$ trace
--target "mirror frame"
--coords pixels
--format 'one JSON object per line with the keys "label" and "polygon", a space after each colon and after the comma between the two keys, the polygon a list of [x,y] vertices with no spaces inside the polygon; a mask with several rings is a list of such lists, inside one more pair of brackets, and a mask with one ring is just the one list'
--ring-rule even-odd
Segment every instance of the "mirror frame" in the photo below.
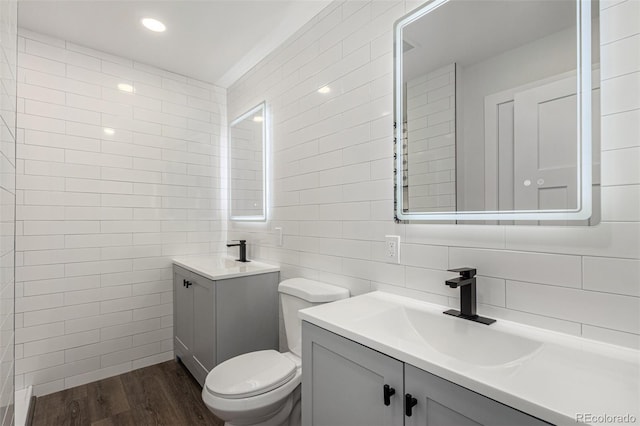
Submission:
{"label": "mirror frame", "polygon": [[[263,222],[267,220],[267,187],[267,159],[268,137],[268,118],[266,101],[263,101],[238,117],[229,123],[227,160],[228,168],[228,195],[229,219],[233,221],[248,221]],[[262,189],[262,203],[263,207],[261,215],[233,215],[232,202],[233,189],[232,180],[232,165],[231,153],[232,147],[231,128],[245,119],[259,112],[262,116],[262,166],[263,164],[262,177],[263,182]]]}
{"label": "mirror frame", "polygon": [[398,119],[403,103],[403,66],[402,62],[403,46],[403,28],[439,7],[453,0],[432,0],[401,18],[394,25],[394,188],[394,213],[396,222],[415,220],[420,221],[452,221],[519,220],[588,220],[592,214],[592,143],[591,90],[592,76],[591,51],[592,47],[591,36],[591,0],[576,0],[577,44],[577,62],[578,134],[579,146],[577,163],[578,167],[577,185],[581,188],[578,192],[577,208],[568,210],[524,210],[490,211],[440,212],[403,212],[403,184],[398,185],[398,179],[402,177],[403,163],[403,133],[402,118]]}

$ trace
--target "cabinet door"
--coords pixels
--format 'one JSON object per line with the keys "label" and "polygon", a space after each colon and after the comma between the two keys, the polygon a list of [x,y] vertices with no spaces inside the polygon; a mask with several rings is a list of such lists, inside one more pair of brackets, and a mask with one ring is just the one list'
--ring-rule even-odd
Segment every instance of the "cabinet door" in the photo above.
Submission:
{"label": "cabinet door", "polygon": [[[302,423],[306,426],[334,426],[338,425],[359,426],[403,426],[403,364],[399,361],[303,321],[302,366]],[[384,405],[384,385],[388,385],[396,391],[389,399],[389,406]]]}
{"label": "cabinet door", "polygon": [[202,386],[209,371],[216,365],[215,354],[216,335],[215,324],[215,287],[213,281],[198,276],[194,274],[192,281],[193,285],[189,287],[193,301],[193,323],[194,337],[192,355],[195,362],[195,371],[191,371]]}
{"label": "cabinet door", "polygon": [[180,357],[185,362],[184,358],[190,356],[193,344],[193,321],[194,301],[192,291],[185,286],[185,282],[190,280],[190,274],[174,266],[174,340],[176,355]]}
{"label": "cabinet door", "polygon": [[410,394],[417,399],[417,404],[413,407],[411,417],[405,417],[405,426],[475,426],[479,425],[496,426],[540,426],[549,424],[538,419],[448,381],[405,363],[405,393]]}

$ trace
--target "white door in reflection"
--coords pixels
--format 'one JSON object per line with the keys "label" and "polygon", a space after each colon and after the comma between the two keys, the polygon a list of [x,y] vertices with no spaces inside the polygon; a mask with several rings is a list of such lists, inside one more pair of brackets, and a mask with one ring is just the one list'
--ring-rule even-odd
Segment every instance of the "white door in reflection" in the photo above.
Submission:
{"label": "white door in reflection", "polygon": [[[486,204],[500,210],[556,210],[575,209],[578,197],[578,183],[577,120],[576,113],[578,100],[576,78],[563,76],[546,80],[542,82],[506,91],[485,97],[486,159],[489,170],[495,169],[496,173],[488,172],[486,182]],[[593,131],[594,192],[599,190],[600,136],[599,121],[595,121]],[[595,71],[592,97],[594,118],[600,116],[600,94],[598,73]]]}

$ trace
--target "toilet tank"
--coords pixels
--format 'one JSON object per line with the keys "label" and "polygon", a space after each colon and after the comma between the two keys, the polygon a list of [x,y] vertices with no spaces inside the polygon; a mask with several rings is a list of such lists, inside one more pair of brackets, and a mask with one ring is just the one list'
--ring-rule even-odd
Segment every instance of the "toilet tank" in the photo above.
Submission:
{"label": "toilet tank", "polygon": [[342,299],[348,298],[350,294],[348,289],[312,280],[301,278],[295,278],[282,281],[279,285],[278,289],[282,306],[284,323],[289,351],[301,358],[301,321],[298,317],[298,311],[319,304],[326,303]]}

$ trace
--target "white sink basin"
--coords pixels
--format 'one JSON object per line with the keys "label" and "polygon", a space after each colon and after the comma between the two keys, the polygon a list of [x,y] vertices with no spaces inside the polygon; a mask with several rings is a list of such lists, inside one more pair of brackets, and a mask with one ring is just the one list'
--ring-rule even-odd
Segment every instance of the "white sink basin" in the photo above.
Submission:
{"label": "white sink basin", "polygon": [[576,424],[576,413],[601,413],[628,414],[640,419],[640,351],[629,349],[501,320],[489,326],[442,314],[449,308],[383,292],[373,292],[351,298],[302,310],[298,315],[304,320],[510,406],[554,424]]}
{"label": "white sink basin", "polygon": [[508,367],[520,362],[536,353],[543,346],[542,342],[537,341],[504,332],[483,324],[471,323],[466,320],[444,315],[440,311],[421,310],[406,306],[398,306],[391,309],[384,310],[366,318],[362,318],[354,322],[356,329],[373,329],[382,335],[387,334],[389,338],[401,339],[405,340],[405,344],[412,342],[417,345],[426,345],[438,352],[459,361],[465,362],[475,366]]}

